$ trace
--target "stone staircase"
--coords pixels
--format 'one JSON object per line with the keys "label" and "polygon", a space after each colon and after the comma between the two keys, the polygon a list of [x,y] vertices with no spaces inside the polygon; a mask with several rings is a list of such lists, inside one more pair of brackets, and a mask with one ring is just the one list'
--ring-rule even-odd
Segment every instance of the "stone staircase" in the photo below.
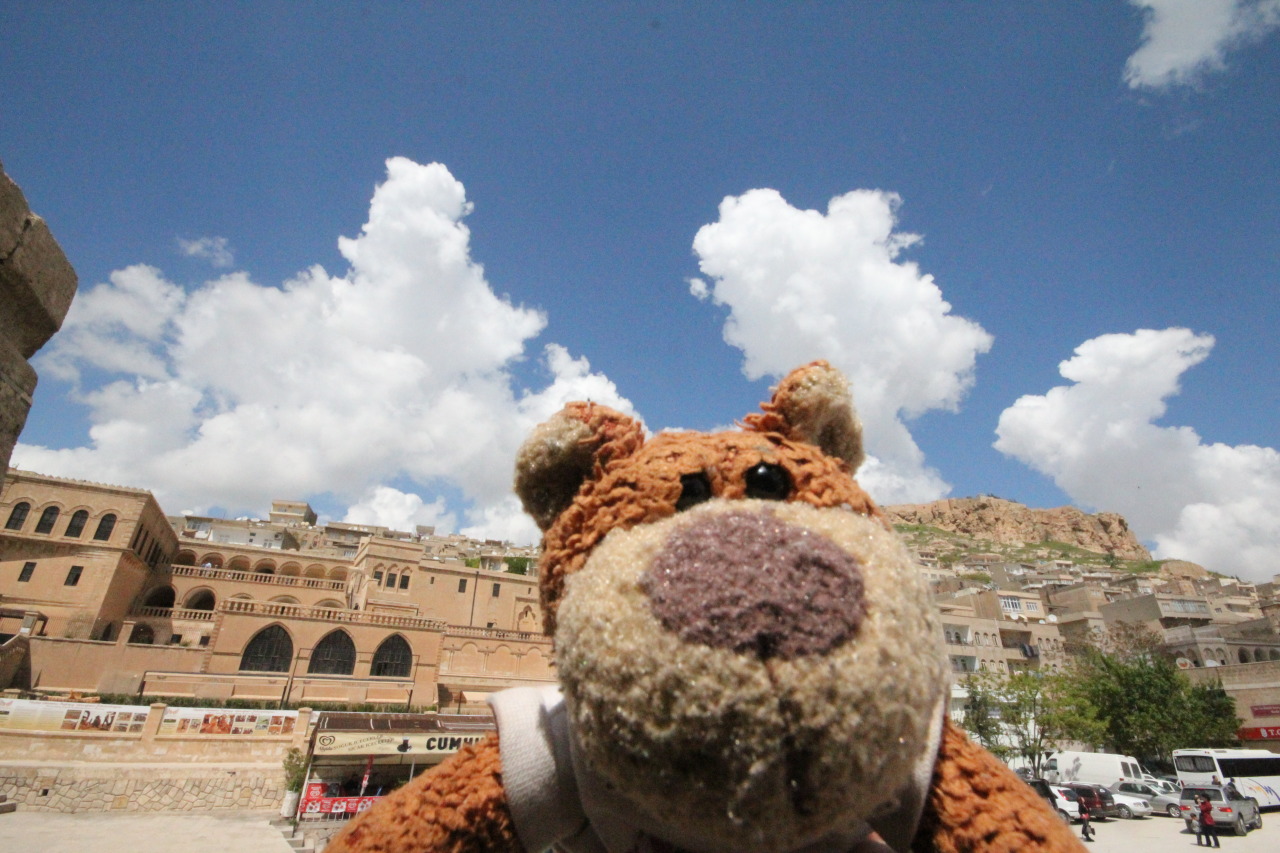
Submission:
{"label": "stone staircase", "polygon": [[295,824],[292,818],[277,817],[270,820],[270,825],[277,827],[289,845],[296,851],[300,853],[315,853],[315,849],[312,843],[302,834],[301,827]]}

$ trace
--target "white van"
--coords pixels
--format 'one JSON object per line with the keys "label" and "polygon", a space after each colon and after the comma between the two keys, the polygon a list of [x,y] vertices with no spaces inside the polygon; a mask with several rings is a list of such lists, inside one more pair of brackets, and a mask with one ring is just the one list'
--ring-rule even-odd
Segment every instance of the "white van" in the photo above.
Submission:
{"label": "white van", "polygon": [[1120,780],[1135,781],[1150,781],[1137,760],[1130,756],[1108,753],[1062,751],[1053,754],[1047,762],[1044,776],[1047,780],[1058,783],[1081,782],[1110,786]]}

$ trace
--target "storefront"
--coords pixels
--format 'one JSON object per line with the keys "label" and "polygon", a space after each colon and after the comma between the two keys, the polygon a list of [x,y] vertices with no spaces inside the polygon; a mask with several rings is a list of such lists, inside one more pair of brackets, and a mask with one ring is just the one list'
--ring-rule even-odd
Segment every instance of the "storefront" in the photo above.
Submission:
{"label": "storefront", "polygon": [[482,740],[494,727],[492,717],[439,716],[432,714],[381,714],[323,713],[313,733],[310,749],[308,774],[299,805],[298,817],[302,819],[345,818],[369,808],[374,802],[455,753],[465,745]]}

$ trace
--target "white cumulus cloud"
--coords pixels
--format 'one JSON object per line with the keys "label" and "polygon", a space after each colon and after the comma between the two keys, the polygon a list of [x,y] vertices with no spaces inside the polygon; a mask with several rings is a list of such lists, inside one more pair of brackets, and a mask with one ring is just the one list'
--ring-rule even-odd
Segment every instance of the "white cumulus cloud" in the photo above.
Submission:
{"label": "white cumulus cloud", "polygon": [[701,227],[692,244],[703,274],[711,283],[691,279],[691,294],[730,309],[723,332],[725,340],[742,351],[747,378],[781,377],[792,368],[817,358],[827,359],[850,377],[871,457],[858,477],[878,501],[886,503],[928,501],[945,495],[950,487],[925,462],[904,421],[933,409],[955,410],[972,382],[976,357],[990,348],[993,338],[976,323],[953,314],[933,277],[899,256],[920,238],[895,231],[898,196],[888,192],[859,190],[831,199],[826,212],[794,208],[775,190],[759,189],[723,200],[718,221]]}
{"label": "white cumulus cloud", "polygon": [[1179,392],[1181,374],[1207,358],[1214,344],[1213,337],[1178,328],[1099,336],[1080,345],[1060,367],[1061,375],[1073,383],[1021,398],[1003,412],[998,423],[996,448],[1052,478],[1076,502],[1091,508],[1121,512],[1141,538],[1154,542],[1156,557],[1187,559],[1218,571],[1257,581],[1269,580],[1277,570],[1275,555],[1280,549],[1280,523],[1273,509],[1280,504],[1280,453],[1269,447],[1205,443],[1191,427],[1156,425],[1166,410],[1165,399]]}
{"label": "white cumulus cloud", "polygon": [[[388,160],[386,181],[375,189],[368,220],[358,236],[338,240],[350,268],[338,277],[315,265],[280,286],[263,285],[238,271],[185,291],[148,266],[128,267],[77,298],[61,332],[40,357],[42,368],[71,379],[107,374],[106,384],[78,390],[91,412],[90,443],[62,450],[18,444],[13,463],[34,471],[151,488],[166,507],[262,512],[273,498],[301,498],[329,494],[348,504],[347,518],[402,529],[418,524],[467,525],[474,533],[535,541],[536,530],[511,496],[512,462],[519,443],[532,428],[570,400],[589,398],[633,413],[609,380],[553,342],[538,349],[551,379],[543,388],[516,387],[510,369],[545,327],[544,315],[496,296],[470,253],[465,190],[443,165]],[[462,506],[448,505],[436,496],[443,488],[462,497]]]}
{"label": "white cumulus cloud", "polygon": [[1129,0],[1143,10],[1144,26],[1140,46],[1127,61],[1124,77],[1130,87],[1156,89],[1179,85],[1195,85],[1205,74],[1224,69],[1228,52],[1261,40],[1280,25],[1280,0]]}
{"label": "white cumulus cloud", "polygon": [[211,265],[217,268],[225,268],[234,265],[234,256],[229,246],[229,241],[223,237],[203,237],[192,240],[177,238],[179,250],[186,256],[199,258],[209,261]]}

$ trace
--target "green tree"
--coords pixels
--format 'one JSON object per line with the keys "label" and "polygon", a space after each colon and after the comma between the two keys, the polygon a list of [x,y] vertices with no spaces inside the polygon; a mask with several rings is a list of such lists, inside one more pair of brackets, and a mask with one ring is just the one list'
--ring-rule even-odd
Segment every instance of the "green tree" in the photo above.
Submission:
{"label": "green tree", "polygon": [[966,678],[965,685],[970,694],[963,718],[963,725],[977,741],[1002,760],[1018,757],[1024,760],[1038,776],[1044,759],[1055,750],[1065,738],[1068,730],[1079,731],[1087,728],[1089,709],[1073,699],[1070,683],[1061,676],[1041,670],[1028,670],[1006,675],[989,671],[975,673]]}
{"label": "green tree", "polygon": [[1184,718],[1181,746],[1210,747],[1230,747],[1239,745],[1238,730],[1242,721],[1235,713],[1235,703],[1219,683],[1190,685],[1185,697],[1187,712]]}
{"label": "green tree", "polygon": [[1170,764],[1173,749],[1192,746],[1225,746],[1237,743],[1236,731],[1241,722],[1234,713],[1234,701],[1218,686],[1193,685],[1159,650],[1159,637],[1141,628],[1122,626],[1099,639],[1097,645],[1081,650],[1066,678],[1064,692],[1076,712],[1063,729],[1068,737],[1111,752],[1125,753],[1153,763]]}
{"label": "green tree", "polygon": [[507,568],[508,573],[523,575],[527,574],[528,568],[532,560],[527,557],[509,556],[504,558]]}
{"label": "green tree", "polygon": [[962,682],[969,695],[961,719],[961,725],[973,739],[1002,760],[1007,760],[1012,754],[1012,747],[1003,739],[1003,728],[1000,718],[1000,707],[999,684],[993,673],[985,671],[969,673]]}

